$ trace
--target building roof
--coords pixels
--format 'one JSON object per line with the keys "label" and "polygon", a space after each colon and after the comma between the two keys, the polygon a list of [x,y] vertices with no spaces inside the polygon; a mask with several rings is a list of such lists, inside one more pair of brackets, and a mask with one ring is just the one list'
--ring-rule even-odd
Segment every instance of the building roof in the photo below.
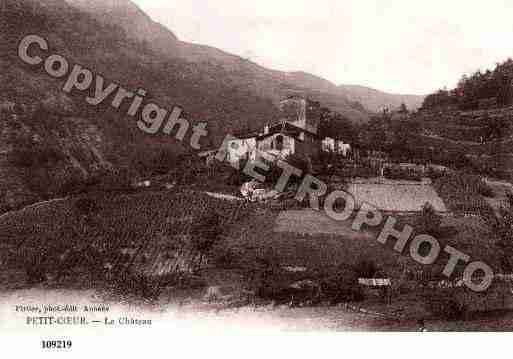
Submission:
{"label": "building roof", "polygon": [[259,133],[257,132],[251,132],[247,133],[236,133],[231,135],[237,139],[241,139],[242,140],[244,139],[255,138],[259,136]]}
{"label": "building roof", "polygon": [[301,127],[296,126],[289,122],[284,121],[280,123],[270,126],[268,133],[264,134],[260,134],[257,138],[257,140],[261,140],[268,137],[273,135],[279,133],[298,139],[299,135],[303,132],[307,135],[317,138],[321,137],[317,134]]}

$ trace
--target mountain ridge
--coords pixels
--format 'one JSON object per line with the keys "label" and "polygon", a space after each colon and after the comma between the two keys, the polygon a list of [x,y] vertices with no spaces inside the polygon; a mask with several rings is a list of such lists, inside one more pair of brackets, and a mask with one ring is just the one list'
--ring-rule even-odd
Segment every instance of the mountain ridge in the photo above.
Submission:
{"label": "mountain ridge", "polygon": [[[159,23],[154,21],[139,7],[130,0],[65,0],[70,4],[76,6],[82,10],[94,14],[104,21],[111,21],[124,28],[129,36],[138,40],[151,41],[153,50],[161,53],[196,63],[208,62],[212,61],[230,71],[246,72],[247,75],[252,75],[260,82],[254,90],[260,95],[273,98],[276,103],[279,97],[284,96],[282,92],[277,93],[271,89],[266,89],[265,81],[283,82],[302,90],[308,94],[320,97],[321,103],[326,94],[330,94],[327,102],[341,112],[358,111],[363,110],[354,102],[360,102],[367,112],[377,112],[384,106],[396,108],[404,102],[409,109],[416,109],[421,106],[424,96],[404,94],[395,94],[359,85],[337,85],[333,82],[320,76],[302,71],[281,71],[268,68],[213,46],[185,42],[180,40],[170,29]],[[119,14],[131,14],[130,21],[126,21]],[[367,118],[366,113],[362,118]]]}
{"label": "mountain ridge", "polygon": [[358,85],[349,85],[343,84],[338,86],[339,90],[350,99],[362,103],[369,111],[378,112],[384,107],[388,107],[392,109],[398,108],[403,103],[411,110],[415,110],[421,107],[426,96],[422,95],[400,94],[390,93],[369,87]]}
{"label": "mountain ridge", "polygon": [[[201,65],[208,64],[221,67],[227,71],[228,80],[236,86],[248,89],[259,96],[272,99],[274,104],[278,104],[281,99],[291,93],[299,92],[311,97],[347,117],[354,122],[368,122],[372,111],[357,104],[355,100],[349,98],[337,88],[335,84],[321,77],[301,71],[292,71],[288,72],[270,69],[236,55],[227,52],[212,46],[185,42],[178,39],[171,30],[154,21],[130,0],[115,1],[111,0],[106,2],[99,0],[88,1],[84,0],[65,0],[70,4],[77,7],[104,22],[113,23],[122,27],[130,37],[147,42],[153,51],[169,58],[182,60]],[[105,16],[105,13],[115,15],[113,8],[127,7],[127,12],[137,7],[138,12],[132,12],[135,16],[132,20],[135,26],[127,23],[118,16]],[[141,27],[136,24],[153,24],[144,31],[138,31]],[[118,14],[124,12],[117,10]]]}

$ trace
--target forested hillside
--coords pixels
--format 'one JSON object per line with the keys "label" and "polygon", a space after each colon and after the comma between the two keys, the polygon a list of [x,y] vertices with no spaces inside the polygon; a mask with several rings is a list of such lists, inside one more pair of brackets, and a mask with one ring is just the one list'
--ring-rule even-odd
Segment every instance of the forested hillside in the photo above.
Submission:
{"label": "forested hillside", "polygon": [[513,178],[513,60],[508,60],[497,65],[493,71],[477,72],[471,76],[463,76],[457,87],[452,90],[441,90],[427,96],[421,108],[417,111],[409,112],[405,109],[396,113],[386,113],[372,119],[368,126],[363,128],[363,143],[375,149],[384,150],[398,156],[401,160],[410,161],[423,160],[448,166],[452,168],[471,170],[490,177]]}
{"label": "forested hillside", "polygon": [[[153,158],[168,159],[172,165],[172,155],[188,150],[170,136],[151,136],[139,130],[134,119],[124,116],[126,109],[114,110],[106,100],[104,106],[91,106],[86,103],[82,94],[68,94],[61,90],[66,79],[56,79],[47,75],[42,66],[32,67],[22,62],[17,55],[19,41],[29,34],[36,34],[46,39],[50,45],[49,53],[56,53],[66,57],[71,65],[79,64],[128,89],[145,88],[148,92],[147,99],[167,108],[180,104],[185,110],[184,116],[194,121],[207,121],[210,135],[203,144],[212,146],[227,133],[245,127],[259,128],[265,123],[273,120],[276,110],[271,100],[260,97],[246,89],[235,88],[224,75],[225,70],[215,65],[201,65],[158,55],[143,42],[130,38],[120,26],[102,22],[60,0],[45,1],[25,0],[5,0],[0,8],[0,33],[2,37],[0,44],[0,103],[15,103],[14,113],[3,113],[0,125],[3,141],[0,171],[4,174],[0,188],[2,195],[2,207],[8,208],[39,199],[57,195],[58,188],[52,193],[31,189],[30,183],[39,182],[63,185],[78,178],[84,179],[106,169],[99,157],[106,159],[114,169],[136,162],[154,162]],[[25,159],[35,152],[48,153],[47,159],[29,164]],[[80,137],[87,136],[101,139],[100,144],[86,139],[83,146],[77,145],[78,139],[70,130]],[[162,156],[162,151],[167,151],[168,155]]]}
{"label": "forested hillside", "polygon": [[451,90],[443,89],[427,96],[423,104],[423,109],[429,110],[450,107],[454,109],[465,110],[472,110],[510,106],[513,102],[513,59],[507,59],[506,61],[497,64],[493,70],[477,71],[470,75],[463,75],[460,80],[456,88]]}

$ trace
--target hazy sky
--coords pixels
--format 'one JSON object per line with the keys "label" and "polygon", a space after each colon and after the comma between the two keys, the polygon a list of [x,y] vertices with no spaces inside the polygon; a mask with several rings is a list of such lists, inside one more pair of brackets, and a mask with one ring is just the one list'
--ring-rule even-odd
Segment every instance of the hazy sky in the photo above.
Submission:
{"label": "hazy sky", "polygon": [[267,67],[288,71],[300,70],[319,75],[337,84],[360,84],[391,92],[425,94],[444,86],[453,87],[463,73],[489,67],[513,55],[513,0],[461,1],[453,0],[261,0],[133,0],[155,20],[170,28],[181,40],[210,45],[247,58]]}

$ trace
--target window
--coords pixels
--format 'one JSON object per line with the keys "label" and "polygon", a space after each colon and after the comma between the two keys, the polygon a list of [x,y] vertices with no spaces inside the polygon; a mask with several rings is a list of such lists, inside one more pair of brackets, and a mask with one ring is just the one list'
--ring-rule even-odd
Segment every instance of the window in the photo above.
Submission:
{"label": "window", "polygon": [[280,151],[284,150],[283,149],[283,145],[284,139],[282,135],[277,135],[275,139],[275,148]]}

